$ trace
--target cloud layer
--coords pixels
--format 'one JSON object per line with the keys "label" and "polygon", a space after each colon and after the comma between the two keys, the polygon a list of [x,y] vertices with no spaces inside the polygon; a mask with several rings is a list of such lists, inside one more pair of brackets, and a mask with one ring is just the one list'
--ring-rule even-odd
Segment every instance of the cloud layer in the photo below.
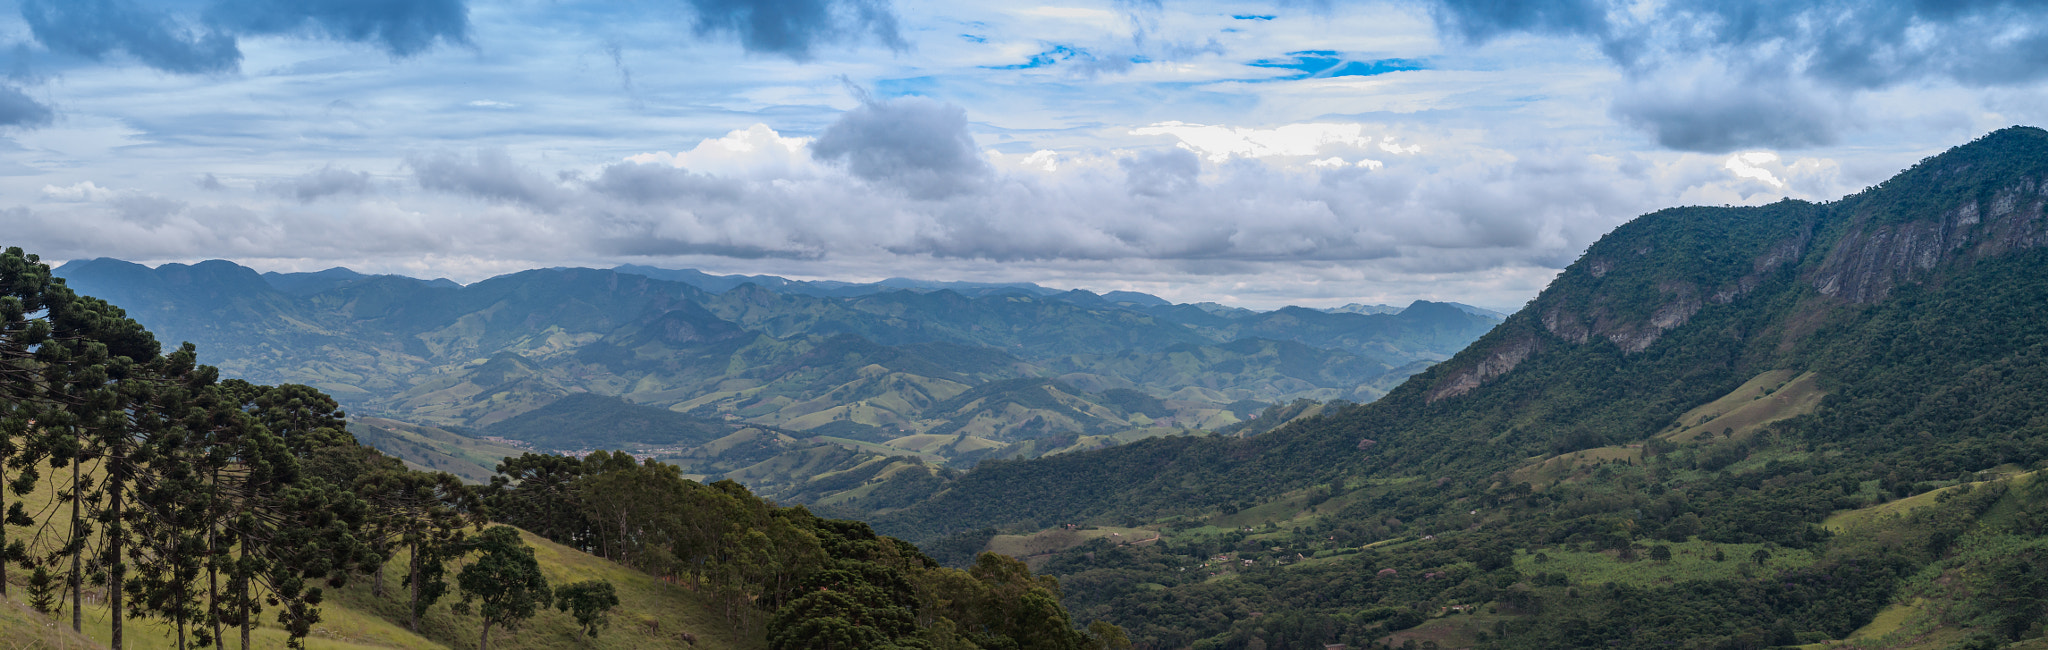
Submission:
{"label": "cloud layer", "polygon": [[1788,197],[1826,200],[1880,180],[1942,148],[2012,123],[2048,123],[2048,66],[2037,65],[2042,10],[2025,3],[1646,3],[1359,0],[1319,3],[1082,0],[1053,4],[918,0],[24,0],[0,19],[0,59],[0,233],[53,259],[104,255],[164,262],[229,257],[270,269],[353,268],[469,280],[534,266],[642,263],[735,272],[873,279],[899,275],[1044,283],[1261,306],[1447,299],[1512,308],[1600,235],[1633,216],[1677,204],[1760,204]]}
{"label": "cloud layer", "polygon": [[1945,2],[1725,0],[1679,0],[1646,7],[1618,0],[1564,0],[1557,2],[1495,2],[1480,0],[1434,0],[1433,13],[1441,31],[1471,44],[1519,34],[1589,39],[1628,73],[1628,83],[1612,107],[1617,118],[1648,130],[1664,146],[1682,150],[1719,152],[1745,147],[1809,147],[1834,143],[1860,92],[1928,82],[1990,87],[2030,84],[2048,76],[2048,4],[2002,0],[1958,0]]}

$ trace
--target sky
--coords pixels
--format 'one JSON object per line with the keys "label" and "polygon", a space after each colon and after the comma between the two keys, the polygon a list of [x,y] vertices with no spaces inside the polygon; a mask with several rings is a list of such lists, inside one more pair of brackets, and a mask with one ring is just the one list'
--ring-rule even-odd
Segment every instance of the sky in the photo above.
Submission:
{"label": "sky", "polygon": [[0,12],[0,241],[56,261],[107,256],[154,264],[226,258],[267,272],[333,268],[471,281],[533,267],[635,264],[812,279],[1017,281],[1260,308],[1447,300],[1505,309],[1518,308],[1602,234],[1634,217],[1666,207],[1840,199],[1941,151],[2007,125],[2048,123],[2048,3],[2035,1],[1517,0],[1009,0],[13,0]]}

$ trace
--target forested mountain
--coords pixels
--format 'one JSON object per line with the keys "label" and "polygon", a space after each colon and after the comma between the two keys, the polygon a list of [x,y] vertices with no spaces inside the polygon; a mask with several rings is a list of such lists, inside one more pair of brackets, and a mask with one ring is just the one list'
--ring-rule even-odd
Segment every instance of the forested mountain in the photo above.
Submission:
{"label": "forested mountain", "polygon": [[[151,268],[107,258],[68,263],[55,272],[80,291],[107,296],[169,340],[189,340],[228,376],[319,387],[359,414],[384,420],[359,422],[356,432],[415,463],[475,479],[490,472],[480,450],[512,447],[570,452],[617,446],[679,464],[694,476],[719,477],[751,467],[752,487],[779,498],[822,494],[808,482],[818,474],[847,472],[889,457],[966,467],[985,459],[1028,457],[1229,426],[1268,404],[1297,399],[1365,401],[1487,331],[1497,320],[1427,301],[1390,314],[1330,314],[1298,308],[1267,313],[1170,305],[1146,294],[1054,291],[1043,287],[893,280],[863,285],[727,276],[646,268],[532,270],[467,285],[331,269],[315,273],[263,274],[222,260]],[[616,426],[646,409],[667,410],[663,426]],[[913,475],[936,477],[937,467],[919,467]],[[704,445],[732,436],[745,445]]]}
{"label": "forested mountain", "polygon": [[1426,369],[1374,403],[1335,408],[1254,437],[1174,437],[1027,461],[985,463],[949,482],[929,501],[872,515],[878,527],[948,553],[1007,544],[1001,533],[1048,535],[1071,526],[1143,526],[1146,545],[1068,536],[1069,549],[1031,559],[1061,578],[1078,610],[1126,625],[1140,647],[1258,648],[1424,641],[1447,647],[1765,647],[1858,636],[1893,647],[1989,647],[2042,636],[2048,556],[2035,469],[2048,459],[2048,132],[2013,127],[1926,160],[1885,183],[1828,204],[1787,200],[1761,207],[1670,209],[1639,217],[1598,241],[1533,301],[1451,360]]}

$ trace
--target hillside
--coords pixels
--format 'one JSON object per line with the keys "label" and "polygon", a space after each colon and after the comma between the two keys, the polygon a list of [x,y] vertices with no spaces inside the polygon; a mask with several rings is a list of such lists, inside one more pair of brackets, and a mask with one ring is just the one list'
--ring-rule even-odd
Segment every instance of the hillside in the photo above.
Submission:
{"label": "hillside", "polygon": [[[1374,403],[1333,409],[1252,438],[1168,438],[1030,461],[981,464],[923,503],[875,516],[879,528],[941,549],[976,539],[982,527],[1023,533],[1075,522],[1160,530],[1164,541],[1141,547],[1084,543],[1042,565],[1063,579],[1078,608],[1126,625],[1142,647],[1231,647],[1416,640],[1503,647],[1754,647],[1846,638],[1906,592],[1908,576],[1969,557],[1955,530],[1914,546],[1867,541],[1930,534],[1911,521],[1853,537],[1822,527],[1829,516],[2048,461],[2048,378],[2040,361],[2048,351],[2048,131],[2013,127],[1931,158],[1876,187],[1828,204],[1787,201],[1754,208],[1676,208],[1642,216],[1600,239],[1530,304],[1451,359],[1413,377]],[[1958,638],[1982,633],[2006,642],[2040,636],[2039,628],[1999,627],[1947,617]],[[1632,572],[1650,579],[1614,582],[1598,562],[1695,568]],[[1710,570],[1679,562],[1698,553],[1736,561]],[[2036,593],[2014,603],[2031,617],[2048,606]],[[1946,597],[1985,607],[1984,596],[1952,591]],[[2038,532],[2011,532],[2028,545]]]}

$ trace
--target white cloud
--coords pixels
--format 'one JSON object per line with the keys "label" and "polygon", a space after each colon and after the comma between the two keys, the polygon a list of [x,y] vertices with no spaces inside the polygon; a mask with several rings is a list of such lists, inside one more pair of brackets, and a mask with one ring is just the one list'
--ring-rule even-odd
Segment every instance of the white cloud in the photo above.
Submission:
{"label": "white cloud", "polygon": [[1131,130],[1129,134],[1143,136],[1169,135],[1178,139],[1183,147],[1202,154],[1212,162],[1222,162],[1232,157],[1262,158],[1276,156],[1314,156],[1333,145],[1364,147],[1372,144],[1372,138],[1361,135],[1364,126],[1357,124],[1329,124],[1325,123],[1291,124],[1269,129],[1193,124],[1175,121],[1169,121]]}
{"label": "white cloud", "polygon": [[750,179],[802,177],[812,175],[818,166],[812,160],[808,150],[814,139],[806,137],[786,137],[764,124],[757,123],[745,129],[731,131],[722,137],[705,139],[690,150],[675,153],[663,152],[640,153],[624,157],[628,162],[658,164]]}
{"label": "white cloud", "polygon": [[1732,155],[1724,162],[1724,167],[1738,177],[1757,180],[1776,188],[1784,189],[1785,183],[1776,177],[1771,171],[1759,166],[1777,162],[1779,158],[1776,154],[1769,152],[1747,152]]}
{"label": "white cloud", "polygon": [[115,193],[111,190],[99,187],[93,181],[85,181],[66,186],[45,185],[40,192],[45,198],[58,201],[77,202],[92,202],[103,201],[113,197]]}

